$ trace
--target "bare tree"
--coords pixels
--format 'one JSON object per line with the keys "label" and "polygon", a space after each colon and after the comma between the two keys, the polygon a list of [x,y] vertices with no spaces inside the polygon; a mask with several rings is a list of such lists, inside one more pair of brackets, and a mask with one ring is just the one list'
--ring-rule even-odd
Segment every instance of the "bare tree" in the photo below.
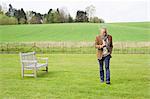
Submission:
{"label": "bare tree", "polygon": [[2,6],[0,4],[0,11],[2,11]]}
{"label": "bare tree", "polygon": [[32,12],[33,11],[26,11],[27,22],[29,23],[30,21],[34,15]]}
{"label": "bare tree", "polygon": [[87,15],[89,19],[89,21],[91,21],[96,11],[95,6],[94,5],[90,5],[91,6],[87,6],[85,9],[87,13]]}
{"label": "bare tree", "polygon": [[66,7],[62,7],[62,9],[61,7],[59,11],[60,15],[60,19],[62,23],[63,21],[63,23],[68,21],[68,16],[69,18],[68,14],[69,15],[68,9]]}
{"label": "bare tree", "polygon": [[6,13],[8,9],[7,10],[7,6],[6,3],[2,2],[1,5],[1,11],[4,13]]}

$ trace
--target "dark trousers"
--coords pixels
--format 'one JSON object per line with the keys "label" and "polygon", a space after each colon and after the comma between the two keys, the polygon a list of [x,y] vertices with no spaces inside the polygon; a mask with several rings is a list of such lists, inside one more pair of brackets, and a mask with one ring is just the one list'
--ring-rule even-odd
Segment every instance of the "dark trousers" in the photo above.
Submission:
{"label": "dark trousers", "polygon": [[110,82],[110,71],[109,67],[110,65],[110,61],[111,55],[107,55],[109,56],[104,57],[100,60],[98,59],[100,70],[100,80],[103,81],[104,81],[104,73],[103,64],[105,63],[106,77],[106,82]]}

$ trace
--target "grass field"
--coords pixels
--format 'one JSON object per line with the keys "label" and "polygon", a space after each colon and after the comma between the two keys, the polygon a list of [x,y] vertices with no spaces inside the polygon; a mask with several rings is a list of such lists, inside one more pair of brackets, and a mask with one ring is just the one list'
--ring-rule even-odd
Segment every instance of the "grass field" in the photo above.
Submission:
{"label": "grass field", "polygon": [[131,54],[133,55],[128,54],[122,55],[124,54],[113,54],[113,58],[111,60],[111,80],[112,84],[110,86],[105,84],[101,84],[99,81],[99,70],[95,54],[42,54],[37,55],[43,57],[49,57],[49,73],[47,74],[42,71],[38,72],[38,79],[26,77],[25,79],[21,79],[20,72],[21,67],[19,62],[19,58],[18,54],[0,54],[0,98],[3,99],[60,99],[150,99],[150,81],[149,77],[150,73],[149,63],[150,55],[136,54]]}
{"label": "grass field", "polygon": [[[95,53],[95,49],[93,46],[90,48],[83,47],[83,54],[76,54],[76,52],[74,51],[81,52],[81,49],[70,48],[66,48],[66,50],[60,46],[56,50],[55,48],[43,49],[42,47],[44,53],[52,52],[58,54],[38,54],[38,56],[45,57],[49,57],[49,74],[42,71],[38,71],[38,78],[25,77],[25,79],[21,79],[21,67],[18,54],[0,54],[0,99],[150,99],[150,78],[149,80],[150,71],[149,73],[150,67],[150,54],[113,54],[113,58],[111,60],[111,85],[101,84],[99,81],[99,70],[97,61],[96,56],[93,52]],[[104,24],[90,23],[52,24],[26,25],[0,25],[0,43],[1,51],[11,52],[12,51],[21,52],[31,48],[26,46],[21,47],[20,45],[11,45],[5,42],[17,43],[22,42],[27,42],[25,43],[34,42],[41,42],[43,47],[44,42],[69,42],[67,41],[76,42],[82,41],[85,42],[94,42],[95,36],[99,34],[99,27],[107,27],[109,32],[113,37],[113,42],[128,42],[129,45],[131,42],[150,42],[150,22],[136,22],[134,23],[112,23]],[[144,50],[140,47],[139,51],[146,51],[150,49]],[[85,50],[86,51],[92,54],[86,54]],[[61,54],[66,52],[71,54]],[[137,46],[134,48],[138,49]],[[1,46],[4,44],[6,46]]]}
{"label": "grass field", "polygon": [[24,42],[43,41],[94,41],[97,34],[99,34],[99,28],[102,27],[107,27],[109,32],[113,37],[113,40],[116,41],[150,41],[150,22],[143,22],[139,23],[135,22],[136,23],[112,23],[104,24],[84,23],[60,24],[49,24],[31,25],[1,25],[0,28],[0,42]]}

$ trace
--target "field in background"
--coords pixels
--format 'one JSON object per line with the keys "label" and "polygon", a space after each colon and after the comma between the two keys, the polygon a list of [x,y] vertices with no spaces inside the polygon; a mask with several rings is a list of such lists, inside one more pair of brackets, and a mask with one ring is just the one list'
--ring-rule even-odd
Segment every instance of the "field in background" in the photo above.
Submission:
{"label": "field in background", "polygon": [[68,23],[62,24],[48,24],[30,25],[1,25],[0,28],[0,42],[30,42],[45,41],[49,42],[54,41],[62,41],[62,42],[66,41],[70,41],[74,42],[79,41],[88,41],[92,42],[95,40],[95,36],[99,34],[99,28],[102,27],[107,27],[109,32],[113,37],[113,41],[124,41],[122,42],[131,41],[139,41],[137,42],[144,41],[150,41],[150,22],[143,22],[139,23],[135,22],[136,23],[108,23],[104,24],[90,23],[78,23],[66,24]]}
{"label": "field in background", "polygon": [[99,28],[103,27],[107,27],[109,32],[113,37],[114,44],[114,48],[113,52],[118,54],[119,53],[135,53],[146,54],[150,53],[150,22],[136,22],[134,23],[110,23],[106,24],[90,23],[78,23],[66,24],[68,23],[62,24],[50,24],[28,25],[10,25],[0,26],[0,53],[15,53],[22,52],[35,51],[39,53],[81,53],[79,54],[86,53],[95,53],[94,43],[95,39],[95,36],[99,34]]}
{"label": "field in background", "polygon": [[113,54],[112,56],[110,69],[111,71],[111,80],[112,84],[109,86],[105,84],[100,84],[99,77],[99,69],[97,61],[95,54],[40,54],[36,56],[43,57],[49,57],[49,71],[47,75],[44,71],[38,71],[38,79],[27,77],[23,80],[21,78],[21,66],[19,60],[19,54],[0,54],[0,91],[1,89],[0,96],[1,99],[149,99],[150,95],[149,90],[150,86],[149,77],[150,74],[149,69],[150,64],[149,63],[150,55],[142,54]]}

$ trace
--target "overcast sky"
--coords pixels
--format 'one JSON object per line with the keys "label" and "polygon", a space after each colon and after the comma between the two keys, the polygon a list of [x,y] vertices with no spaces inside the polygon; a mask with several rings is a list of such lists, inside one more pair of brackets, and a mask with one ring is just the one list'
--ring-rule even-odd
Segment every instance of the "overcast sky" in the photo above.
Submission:
{"label": "overcast sky", "polygon": [[94,5],[96,7],[96,11],[95,16],[97,16],[103,19],[107,22],[128,22],[132,21],[133,22],[146,21],[150,21],[150,0],[0,0],[0,4],[4,5],[6,4],[8,9],[8,4],[10,4],[11,3],[13,7],[18,9],[22,8],[26,11],[31,11],[31,10],[42,13],[42,14],[47,13],[50,8],[54,9],[59,8],[67,8],[71,16],[75,17],[77,9],[78,10],[85,10],[86,7],[90,5]]}

